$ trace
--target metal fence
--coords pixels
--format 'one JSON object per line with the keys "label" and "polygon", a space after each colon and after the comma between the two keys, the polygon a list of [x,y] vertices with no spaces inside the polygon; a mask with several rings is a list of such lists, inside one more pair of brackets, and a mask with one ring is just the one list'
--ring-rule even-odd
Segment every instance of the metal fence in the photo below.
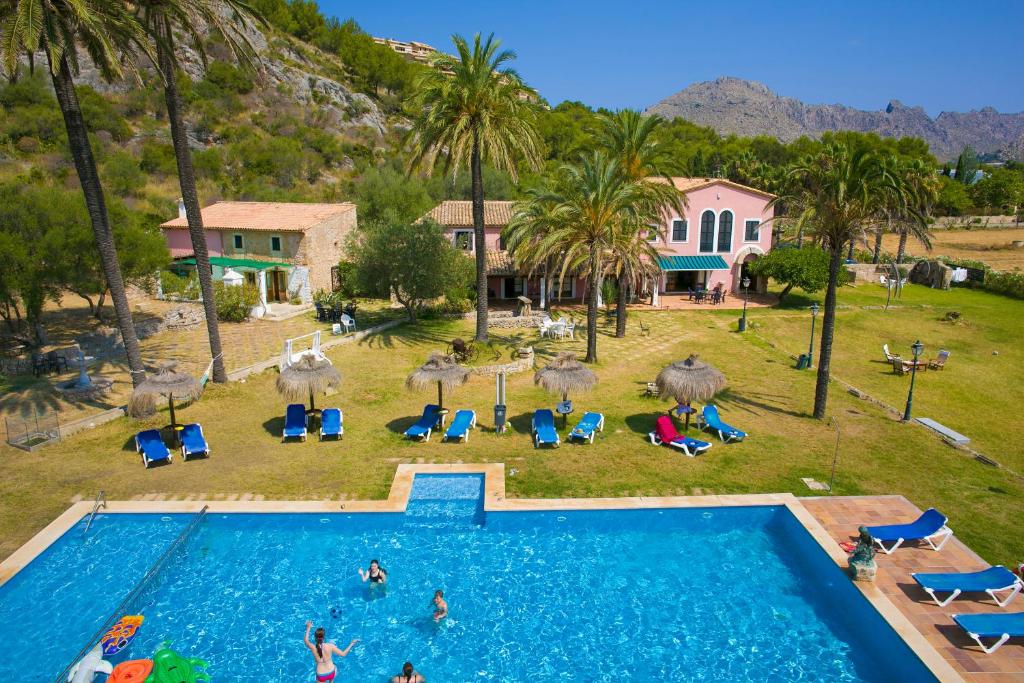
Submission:
{"label": "metal fence", "polygon": [[206,514],[207,506],[204,506],[175,539],[128,594],[78,653],[58,675],[53,683],[65,683],[70,680],[69,675],[74,666],[86,656],[102,639],[105,633],[111,629],[123,616],[139,613],[144,602],[143,598],[151,593],[162,570],[170,560],[179,555],[186,542],[191,536]]}
{"label": "metal fence", "polygon": [[5,418],[6,440],[9,445],[28,451],[32,451],[53,442],[59,441],[60,437],[59,421],[56,412],[46,411],[41,413],[35,411],[29,416],[9,416]]}

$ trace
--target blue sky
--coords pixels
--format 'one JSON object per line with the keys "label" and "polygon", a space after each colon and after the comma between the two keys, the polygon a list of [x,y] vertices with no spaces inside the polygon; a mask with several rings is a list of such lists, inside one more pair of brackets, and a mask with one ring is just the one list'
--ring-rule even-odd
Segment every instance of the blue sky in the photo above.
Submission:
{"label": "blue sky", "polygon": [[780,94],[813,103],[840,103],[866,109],[883,109],[891,98],[926,109],[933,116],[943,110],[964,111],[990,105],[1003,112],[1024,110],[1024,53],[1021,49],[1024,23],[1024,0],[843,1],[795,2],[634,1],[540,2],[534,0],[384,1],[318,0],[323,12],[343,18],[351,16],[370,34],[405,40],[420,40],[448,52],[451,33],[493,32],[519,56],[515,67],[548,101],[579,100],[594,106],[643,108],[692,83],[725,75],[761,81]]}

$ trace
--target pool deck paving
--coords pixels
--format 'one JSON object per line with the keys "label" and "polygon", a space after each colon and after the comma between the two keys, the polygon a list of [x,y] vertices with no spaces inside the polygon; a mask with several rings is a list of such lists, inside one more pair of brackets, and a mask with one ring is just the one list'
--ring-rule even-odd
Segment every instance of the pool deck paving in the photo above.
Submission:
{"label": "pool deck paving", "polygon": [[[878,571],[875,584],[963,679],[971,683],[1004,683],[1010,681],[1024,681],[1024,650],[1019,639],[1013,639],[991,655],[985,654],[952,619],[953,614],[1018,612],[1024,609],[1024,598],[1016,597],[1004,610],[983,594],[963,594],[942,609],[910,577],[911,572],[967,572],[988,568],[988,564],[954,536],[940,551],[934,551],[926,544],[906,543],[890,555],[879,552],[876,556]],[[859,526],[912,522],[922,511],[902,496],[872,496],[840,497],[800,498],[804,508],[812,514],[836,542],[855,540]],[[956,532],[956,518],[950,518],[950,527]]]}

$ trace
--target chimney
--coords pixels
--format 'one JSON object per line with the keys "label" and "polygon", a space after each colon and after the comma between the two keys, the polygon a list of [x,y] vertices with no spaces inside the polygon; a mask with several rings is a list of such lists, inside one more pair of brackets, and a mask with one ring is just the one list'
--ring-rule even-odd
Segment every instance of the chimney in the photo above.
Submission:
{"label": "chimney", "polygon": [[178,217],[181,219],[186,219],[187,215],[185,206],[183,198],[178,198]]}

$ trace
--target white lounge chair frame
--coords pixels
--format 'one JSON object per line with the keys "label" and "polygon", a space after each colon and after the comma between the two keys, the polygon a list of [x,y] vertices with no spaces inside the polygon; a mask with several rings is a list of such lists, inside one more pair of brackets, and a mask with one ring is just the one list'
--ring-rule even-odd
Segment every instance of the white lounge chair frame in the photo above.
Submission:
{"label": "white lounge chair frame", "polygon": [[[940,529],[931,535],[916,539],[909,540],[924,540],[934,551],[940,551],[949,540],[953,537],[954,533],[946,524]],[[888,550],[885,546],[882,541],[876,538],[873,539],[880,549],[886,554],[890,554],[903,544],[906,539],[900,537]],[[932,539],[941,538],[937,545]]]}
{"label": "white lounge chair frame", "polygon": [[[984,592],[988,594],[999,607],[1006,607],[1010,602],[1024,587],[1021,581],[1018,579],[1011,586],[995,589],[985,589]],[[939,607],[945,607],[963,592],[960,588],[953,589],[950,595],[944,600],[940,600],[936,594],[937,590],[921,586],[929,594]],[[1007,591],[1010,591],[1006,598],[1001,601],[996,594]]]}
{"label": "white lounge chair frame", "polygon": [[986,654],[991,654],[997,650],[1011,638],[1011,634],[1004,633],[999,637],[997,641],[990,646],[986,646],[982,641],[980,635],[967,631],[965,632],[973,639]]}
{"label": "white lounge chair frame", "polygon": [[[468,443],[470,431],[476,427],[477,419],[476,411],[472,411],[473,415],[472,419],[465,433],[461,436],[454,439],[458,442],[463,442]],[[448,436],[446,431],[442,439],[444,441],[448,441]]]}
{"label": "white lounge chair frame", "polygon": [[[682,451],[687,456],[692,458],[710,449],[710,447],[697,452],[691,452],[689,448],[683,443],[678,443],[673,441],[667,445]],[[653,431],[648,434],[651,443],[654,445],[660,446],[666,443]]]}

